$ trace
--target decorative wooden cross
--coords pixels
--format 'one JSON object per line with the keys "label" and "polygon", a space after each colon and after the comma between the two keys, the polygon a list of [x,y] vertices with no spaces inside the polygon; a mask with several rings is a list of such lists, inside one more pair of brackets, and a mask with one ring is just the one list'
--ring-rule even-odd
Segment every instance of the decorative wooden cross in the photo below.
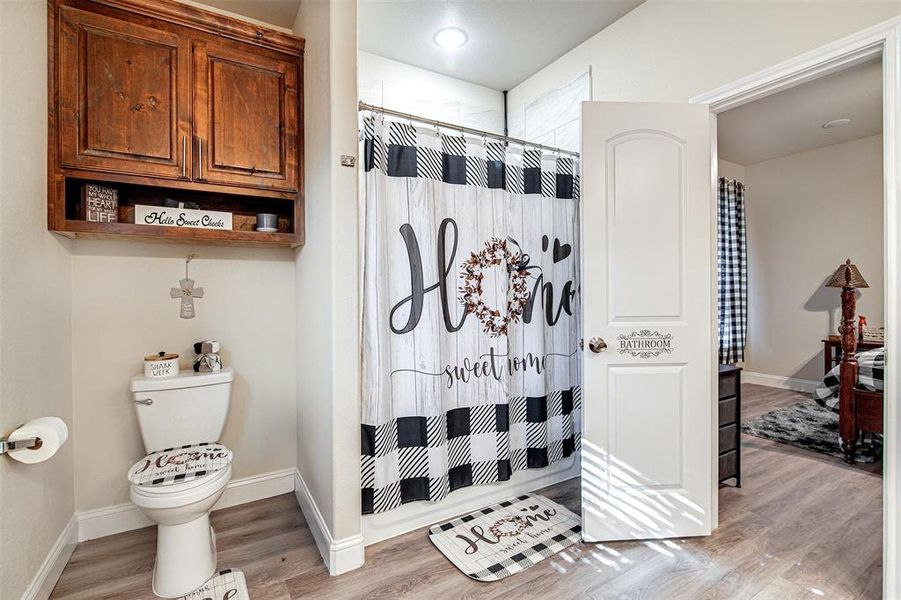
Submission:
{"label": "decorative wooden cross", "polygon": [[194,288],[195,281],[188,276],[188,263],[196,256],[193,253],[186,258],[185,279],[178,280],[180,287],[174,287],[170,289],[170,298],[181,298],[180,317],[184,319],[190,319],[195,317],[194,298],[203,298],[204,292],[202,287]]}

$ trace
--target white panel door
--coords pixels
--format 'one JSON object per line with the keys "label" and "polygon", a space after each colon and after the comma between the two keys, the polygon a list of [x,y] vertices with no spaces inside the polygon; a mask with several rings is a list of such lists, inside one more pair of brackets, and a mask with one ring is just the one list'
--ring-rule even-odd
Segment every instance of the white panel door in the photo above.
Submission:
{"label": "white panel door", "polygon": [[714,386],[712,281],[714,221],[710,176],[710,116],[705,105],[585,102],[582,112],[584,366],[582,465],[583,538],[587,541],[643,539],[706,535],[711,531],[714,484]]}

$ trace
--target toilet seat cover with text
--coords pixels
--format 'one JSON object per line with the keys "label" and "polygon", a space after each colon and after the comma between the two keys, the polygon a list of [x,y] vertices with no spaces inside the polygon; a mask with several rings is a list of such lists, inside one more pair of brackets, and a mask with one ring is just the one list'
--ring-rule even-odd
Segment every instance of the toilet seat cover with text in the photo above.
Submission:
{"label": "toilet seat cover with text", "polygon": [[166,486],[194,480],[220,471],[230,464],[233,454],[228,448],[217,442],[205,442],[160,450],[150,453],[133,465],[127,474],[130,482],[139,486]]}

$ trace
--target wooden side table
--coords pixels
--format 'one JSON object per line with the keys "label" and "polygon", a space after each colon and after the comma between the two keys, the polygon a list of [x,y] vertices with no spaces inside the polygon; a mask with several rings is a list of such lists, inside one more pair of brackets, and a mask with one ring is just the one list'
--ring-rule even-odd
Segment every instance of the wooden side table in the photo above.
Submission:
{"label": "wooden side table", "polygon": [[[831,335],[822,340],[824,347],[824,375],[841,362],[842,344],[841,337],[836,335]],[[864,341],[858,340],[856,345],[858,350],[868,350],[878,348],[884,346],[884,342]]]}

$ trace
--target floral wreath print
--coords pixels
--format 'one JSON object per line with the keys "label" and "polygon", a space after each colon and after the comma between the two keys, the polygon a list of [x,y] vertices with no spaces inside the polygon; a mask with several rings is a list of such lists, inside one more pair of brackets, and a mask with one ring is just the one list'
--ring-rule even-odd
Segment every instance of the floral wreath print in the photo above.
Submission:
{"label": "floral wreath print", "polygon": [[166,465],[176,465],[180,466],[199,460],[203,455],[199,452],[188,452],[186,453],[178,454],[168,457],[167,460]]}
{"label": "floral wreath print", "polygon": [[[522,316],[525,305],[530,296],[527,283],[528,269],[519,250],[511,251],[506,240],[494,237],[486,241],[483,249],[477,253],[473,252],[467,260],[461,264],[461,276],[463,283],[459,290],[460,294],[459,298],[468,313],[473,313],[482,324],[484,332],[491,337],[507,336],[509,324],[518,322]],[[506,265],[509,281],[509,289],[506,313],[502,314],[498,308],[488,305],[483,298],[483,288],[484,270],[495,266]]]}
{"label": "floral wreath print", "polygon": [[[522,533],[528,526],[526,520],[519,516],[513,516],[511,517],[504,517],[495,522],[492,526],[489,527],[489,531],[497,538],[506,537],[515,537]],[[512,530],[507,528],[510,524],[516,527]]]}

